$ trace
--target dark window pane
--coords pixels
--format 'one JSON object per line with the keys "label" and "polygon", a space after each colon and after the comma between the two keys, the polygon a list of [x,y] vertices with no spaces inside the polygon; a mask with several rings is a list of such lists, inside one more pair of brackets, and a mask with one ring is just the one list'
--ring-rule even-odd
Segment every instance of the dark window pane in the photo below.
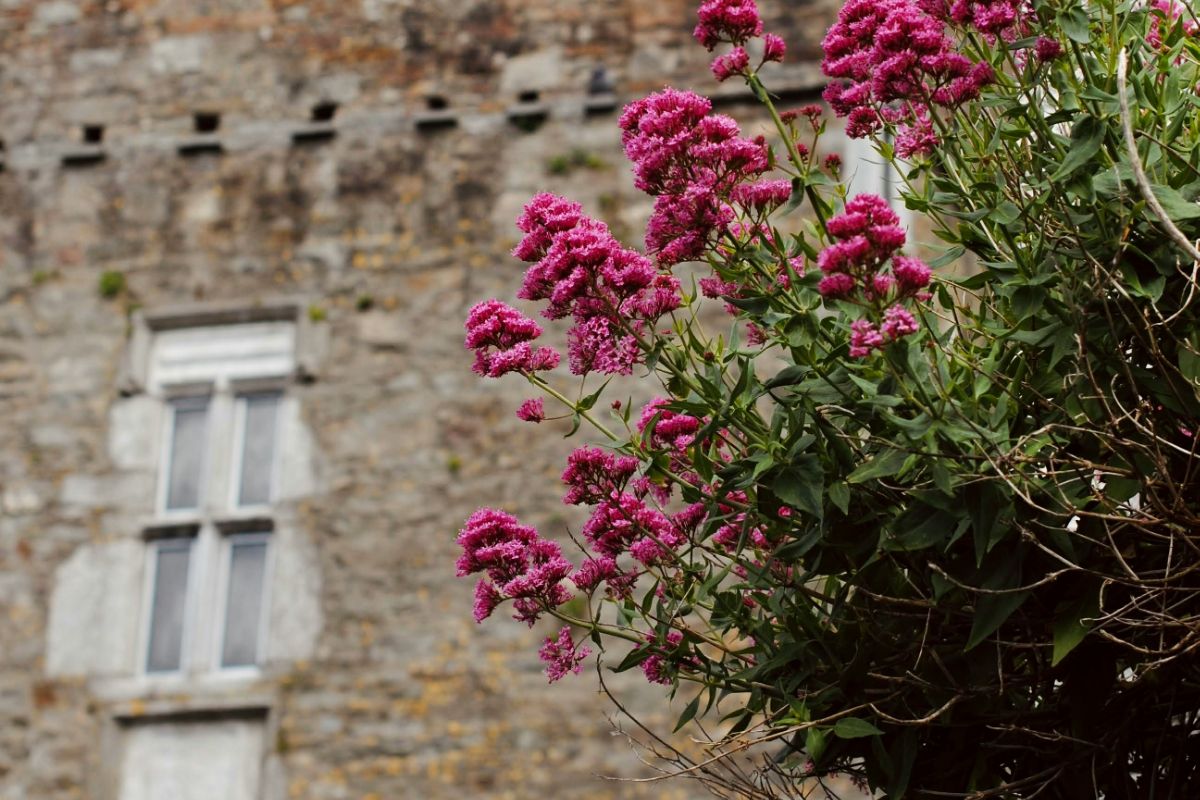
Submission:
{"label": "dark window pane", "polygon": [[147,671],[154,672],[179,670],[181,661],[191,541],[183,541],[160,544],[155,549],[154,583],[151,604],[150,632],[147,659]]}
{"label": "dark window pane", "polygon": [[173,402],[173,420],[171,444],[169,459],[169,477],[166,507],[171,510],[197,508],[199,504],[204,456],[208,407],[206,398],[191,398]]}
{"label": "dark window pane", "polygon": [[222,667],[247,666],[257,663],[258,657],[260,625],[262,617],[263,589],[267,547],[266,542],[258,541],[239,543],[235,540],[231,542],[228,589],[221,663]]}
{"label": "dark window pane", "polygon": [[277,412],[280,398],[278,394],[262,394],[244,396],[244,420],[238,505],[256,505],[269,503],[271,499],[273,462],[274,462]]}

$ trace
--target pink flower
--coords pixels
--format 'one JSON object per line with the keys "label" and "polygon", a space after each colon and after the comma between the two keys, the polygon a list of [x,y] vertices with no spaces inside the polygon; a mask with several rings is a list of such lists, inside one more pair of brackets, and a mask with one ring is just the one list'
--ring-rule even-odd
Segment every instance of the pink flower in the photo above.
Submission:
{"label": "pink flower", "polygon": [[786,54],[786,44],[784,40],[777,35],[768,33],[763,36],[764,47],[763,58],[763,62],[782,62]]}
{"label": "pink flower", "polygon": [[539,651],[539,658],[546,663],[545,671],[550,683],[557,681],[569,673],[579,674],[582,668],[582,662],[591,652],[589,648],[576,645],[572,638],[569,626],[565,626],[560,629],[557,638],[546,637],[543,645]]}
{"label": "pink flower", "polygon": [[1023,0],[953,0],[949,8],[948,17],[961,25],[972,25],[991,39],[1000,38],[1010,42],[1029,28],[1029,20],[1035,21],[1033,9]]}
{"label": "pink flower", "polygon": [[[929,113],[929,102],[952,108],[978,96],[981,88],[995,79],[987,64],[975,64],[959,53],[937,11],[938,3],[927,0],[849,0],[822,42],[823,53],[822,70],[833,79],[823,95],[838,116],[848,117],[847,136],[858,138],[876,133],[885,121],[915,130],[909,143],[917,148],[910,152],[925,152],[932,134],[920,120]],[[988,16],[990,30],[1007,24]],[[998,9],[1005,0],[995,3],[977,3]],[[960,4],[971,0],[956,0]]]}
{"label": "pink flower", "polygon": [[628,480],[636,473],[638,463],[636,458],[608,452],[598,447],[586,446],[574,450],[568,457],[567,467],[560,478],[570,487],[562,502],[569,505],[590,504],[603,502],[619,494]]}
{"label": "pink flower", "polygon": [[651,400],[642,410],[637,427],[650,447],[671,449],[681,451],[692,444],[696,434],[703,424],[699,418],[664,408],[672,399],[659,397]]}
{"label": "pink flower", "polygon": [[749,55],[743,47],[737,46],[729,53],[718,57],[711,63],[711,71],[718,82],[722,82],[735,75],[744,73],[749,65]]}
{"label": "pink flower", "polygon": [[[666,685],[671,683],[671,677],[667,667],[669,662],[664,659],[669,659],[679,647],[683,640],[683,635],[678,631],[672,630],[667,632],[664,642],[661,646],[660,652],[656,652],[643,660],[640,666],[647,680],[652,683]],[[656,637],[651,634],[647,634],[647,641],[653,645],[657,644]],[[665,654],[661,651],[672,651]]]}
{"label": "pink flower", "polygon": [[698,10],[699,23],[694,31],[694,36],[709,52],[720,42],[730,42],[734,44],[743,44],[747,39],[758,36],[762,33],[763,26],[754,0],[704,0]]}
{"label": "pink flower", "polygon": [[883,334],[890,340],[895,340],[918,331],[919,326],[912,314],[900,305],[893,305],[884,312],[884,321],[880,327]]}
{"label": "pink flower", "polygon": [[1039,61],[1046,62],[1052,61],[1058,58],[1062,53],[1062,45],[1056,39],[1045,36],[1039,36],[1035,44],[1034,49],[1035,55]]}
{"label": "pink flower", "polygon": [[898,256],[893,259],[892,266],[892,271],[902,292],[906,294],[913,294],[927,286],[930,282],[932,273],[930,268],[922,261],[916,258],[902,256]]}
{"label": "pink flower", "polygon": [[523,299],[549,301],[543,315],[551,319],[574,317],[574,324],[568,333],[570,369],[577,375],[597,371],[613,374],[629,374],[641,356],[633,334],[649,328],[659,317],[681,306],[679,281],[668,273],[657,270],[648,258],[619,244],[604,223],[583,215],[579,205],[553,195],[541,194],[531,200],[517,224],[527,235],[514,252],[532,263],[526,273],[518,296]]}
{"label": "pink flower", "polygon": [[634,495],[626,493],[604,501],[597,507],[582,529],[584,537],[598,554],[614,558],[628,551],[636,544],[638,548],[632,553],[645,563],[652,563],[666,555],[665,549],[680,546],[684,540],[665,515]]}
{"label": "pink flower", "polygon": [[823,161],[823,166],[831,173],[835,174],[839,173],[842,165],[842,160],[840,155],[836,153],[829,153]]}
{"label": "pink flower", "polygon": [[845,273],[833,273],[822,278],[818,285],[818,292],[827,299],[845,299],[851,296],[854,292],[856,285],[854,278],[850,275]]}
{"label": "pink flower", "polygon": [[[1162,37],[1162,24],[1165,20],[1168,29],[1185,12],[1185,7],[1175,0],[1153,0],[1150,26],[1145,41],[1155,49],[1165,49]],[[1184,36],[1193,36],[1197,34],[1199,27],[1194,19],[1188,19],[1184,25]]]}
{"label": "pink flower", "polygon": [[865,319],[858,319],[851,324],[851,333],[849,355],[855,358],[864,358],[870,355],[874,349],[881,349],[885,343],[885,339],[875,324]]}
{"label": "pink flower", "polygon": [[734,201],[746,208],[760,211],[769,211],[786,203],[792,194],[792,186],[790,180],[780,179],[773,179],[750,184],[743,184],[735,188],[733,195]]}
{"label": "pink flower", "polygon": [[555,607],[569,600],[571,595],[561,584],[573,569],[556,543],[541,538],[535,528],[522,525],[511,515],[495,509],[481,508],[469,517],[456,540],[463,551],[456,563],[456,573],[459,577],[481,572],[487,575],[476,585],[474,611],[477,622],[487,618],[504,599],[513,599],[515,612],[514,618],[532,625],[546,608]]}
{"label": "pink flower", "polygon": [[897,132],[895,142],[896,152],[899,157],[905,159],[931,155],[939,142],[938,138],[927,115],[923,112],[915,113],[911,122],[900,127]]}
{"label": "pink flower", "polygon": [[602,556],[598,558],[590,558],[585,560],[577,571],[571,575],[571,579],[578,589],[585,592],[589,592],[595,589],[603,582],[617,577],[622,574],[615,560],[607,556]]}
{"label": "pink flower", "polygon": [[465,325],[467,332],[464,346],[475,351],[475,361],[472,368],[476,373],[488,377],[498,377],[509,372],[516,371],[525,373],[552,369],[558,365],[560,357],[552,348],[543,347],[534,349],[530,343],[543,333],[537,323],[501,301],[493,299],[476,304],[470,309]]}
{"label": "pink flower", "polygon": [[517,221],[517,227],[527,234],[514,250],[513,255],[522,261],[533,262],[541,259],[552,242],[553,233],[572,229],[582,217],[582,208],[579,204],[548,193],[542,193],[532,198]]}
{"label": "pink flower", "polygon": [[517,410],[516,415],[520,420],[530,422],[539,423],[545,419],[544,405],[543,398],[539,397],[525,400]]}
{"label": "pink flower", "polygon": [[735,215],[728,204],[731,193],[742,182],[762,174],[768,167],[766,143],[762,136],[752,140],[742,138],[736,122],[727,116],[711,114],[711,102],[698,95],[669,88],[628,104],[620,117],[623,147],[634,168],[635,186],[658,198],[646,232],[646,246],[663,266],[699,258],[718,233],[725,231]]}

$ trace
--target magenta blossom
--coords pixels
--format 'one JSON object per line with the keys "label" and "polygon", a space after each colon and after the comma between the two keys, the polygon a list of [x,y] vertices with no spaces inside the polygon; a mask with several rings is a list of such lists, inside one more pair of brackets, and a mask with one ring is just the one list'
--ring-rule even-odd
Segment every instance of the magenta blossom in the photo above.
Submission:
{"label": "magenta blossom", "polygon": [[645,235],[647,248],[665,266],[699,258],[717,235],[728,229],[735,216],[728,202],[737,185],[761,175],[768,167],[766,143],[762,136],[752,140],[742,138],[736,122],[725,115],[711,114],[711,102],[696,94],[668,88],[627,105],[620,118],[623,146],[634,167],[635,186],[658,198]]}
{"label": "magenta blossom", "polygon": [[711,71],[718,82],[722,82],[735,75],[744,73],[749,65],[749,55],[743,47],[737,46],[729,53],[718,57],[711,63]]}
{"label": "magenta blossom", "polygon": [[571,316],[575,322],[568,332],[570,369],[577,375],[597,371],[612,374],[630,374],[641,356],[635,337],[682,304],[678,280],[666,272],[659,271],[648,258],[619,244],[604,223],[584,215],[577,204],[546,193],[532,198],[517,224],[526,234],[513,253],[531,262],[518,295],[521,299],[549,301],[543,315],[553,320]]}
{"label": "magenta blossom", "polygon": [[638,464],[637,458],[609,452],[595,446],[586,446],[575,449],[568,457],[568,464],[562,475],[562,481],[570,487],[562,502],[569,505],[592,504],[606,501],[619,494],[636,471]]}
{"label": "magenta blossom", "polygon": [[498,509],[481,508],[469,517],[456,540],[463,551],[456,563],[456,574],[461,577],[482,572],[486,575],[476,587],[474,612],[477,623],[487,618],[504,599],[514,600],[514,618],[532,625],[546,608],[557,607],[572,597],[561,582],[572,572],[572,565],[564,558],[558,545],[541,537],[533,527],[521,525],[515,517]]}
{"label": "magenta blossom", "polygon": [[764,49],[763,56],[763,62],[782,62],[786,55],[786,43],[780,36],[768,33],[763,36]]}
{"label": "magenta blossom", "polygon": [[936,12],[937,3],[930,0],[849,0],[839,13],[838,19],[823,39],[822,72],[834,79],[823,94],[838,116],[848,117],[847,134],[856,139],[876,133],[885,122],[897,125],[909,154],[928,153],[937,142],[926,120],[933,104],[951,108],[978,97],[981,88],[995,79],[989,64],[974,62],[957,52],[956,44],[946,35],[944,23]]}
{"label": "magenta blossom", "polygon": [[475,304],[470,310],[465,325],[467,332],[465,346],[476,353],[473,371],[487,377],[498,377],[509,372],[517,371],[525,373],[552,369],[558,365],[561,356],[549,347],[533,348],[530,343],[542,334],[542,330],[537,323],[501,301],[494,299]]}
{"label": "magenta blossom", "polygon": [[704,0],[698,10],[699,23],[694,31],[694,37],[710,52],[719,42],[729,42],[740,45],[749,39],[762,34],[763,26],[756,4],[754,0]]}
{"label": "magenta blossom", "polygon": [[544,402],[542,397],[526,399],[517,410],[516,415],[520,420],[530,422],[539,423],[545,419]]}
{"label": "magenta blossom", "polygon": [[589,648],[577,645],[572,639],[569,625],[560,629],[557,638],[547,637],[539,652],[539,657],[546,665],[545,671],[550,683],[557,681],[569,673],[579,674],[582,668],[582,662],[591,652]]}

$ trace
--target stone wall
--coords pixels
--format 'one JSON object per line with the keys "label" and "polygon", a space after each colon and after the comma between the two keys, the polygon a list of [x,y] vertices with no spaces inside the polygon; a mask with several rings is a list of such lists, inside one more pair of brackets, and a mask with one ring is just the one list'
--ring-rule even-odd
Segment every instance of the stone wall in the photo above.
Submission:
{"label": "stone wall", "polygon": [[[461,343],[462,315],[479,298],[512,296],[523,266],[507,256],[520,204],[540,189],[570,194],[635,244],[650,202],[634,191],[618,145],[615,104],[668,81],[712,93],[705,53],[690,40],[694,0],[487,0],[433,3],[401,0],[0,0],[0,156],[0,512],[0,800],[55,798],[119,799],[120,767],[146,744],[145,724],[208,748],[195,726],[210,718],[242,737],[251,718],[263,737],[261,797],[328,799],[685,797],[688,784],[612,784],[595,775],[646,775],[624,741],[612,737],[592,675],[545,687],[535,649],[548,630],[503,621],[477,628],[470,619],[471,585],[453,578],[454,533],[478,504],[502,505],[549,531],[574,519],[562,507],[556,478],[571,443],[512,416],[524,393],[517,379],[485,383],[472,376]],[[143,317],[185,304],[204,310],[252,309],[286,297],[306,332],[305,369],[287,388],[292,492],[278,503],[271,646],[260,676],[244,681],[148,685],[136,679],[146,528],[159,467],[161,403],[129,379],[129,362]],[[815,3],[762,2],[769,28],[786,35],[795,57],[775,82],[798,98],[820,86],[812,57],[834,6]]]}

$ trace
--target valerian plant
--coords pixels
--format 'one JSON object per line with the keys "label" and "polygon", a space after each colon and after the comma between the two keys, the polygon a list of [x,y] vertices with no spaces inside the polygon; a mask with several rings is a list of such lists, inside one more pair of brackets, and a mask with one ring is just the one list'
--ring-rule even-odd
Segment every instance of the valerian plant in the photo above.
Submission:
{"label": "valerian plant", "polygon": [[[582,631],[618,671],[638,668],[687,704],[678,722],[709,734],[709,753],[698,758],[653,745],[720,796],[799,798],[829,775],[847,774],[885,797],[1187,798],[1200,793],[1200,300],[1200,98],[1200,24],[1193,9],[1170,0],[849,0],[824,39],[825,100],[852,137],[869,137],[905,178],[904,199],[941,243],[927,264],[884,198],[846,194],[836,156],[818,156],[827,109],[778,110],[759,72],[785,56],[784,40],[764,31],[753,0],[705,0],[696,32],[718,80],[743,79],[774,122],[773,140],[746,137],[702,96],[668,88],[628,105],[619,122],[637,187],[656,198],[642,253],[621,243],[568,199],[540,194],[525,207],[516,257],[531,264],[517,295],[569,326],[569,372],[582,377],[638,373],[662,395],[640,409],[602,401],[604,386],[562,391],[558,352],[535,344],[542,327],[498,299],[475,306],[466,325],[479,374],[519,373],[541,392],[518,411],[530,422],[561,414],[595,428],[608,445],[577,448],[563,473],[567,502],[590,508],[577,559],[506,512],[482,508],[461,531],[460,575],[477,574],[476,620],[510,602],[519,621],[551,615]],[[541,648],[551,681],[580,669],[591,650],[566,627]],[[733,316],[731,332],[716,335],[701,325],[703,297],[719,299]],[[707,264],[697,289],[678,264]]]}

